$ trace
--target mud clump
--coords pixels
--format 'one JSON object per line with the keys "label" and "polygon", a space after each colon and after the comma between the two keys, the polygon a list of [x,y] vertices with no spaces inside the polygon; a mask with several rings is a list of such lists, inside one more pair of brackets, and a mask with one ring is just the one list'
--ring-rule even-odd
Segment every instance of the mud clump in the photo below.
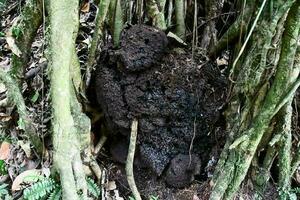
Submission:
{"label": "mud clump", "polygon": [[[133,26],[122,33],[120,49],[116,50],[109,48],[102,51],[97,67],[96,88],[97,98],[103,110],[107,124],[117,140],[123,137],[128,141],[130,130],[130,125],[133,119],[137,118],[139,122],[138,137],[138,143],[140,158],[145,165],[150,167],[159,177],[168,165],[172,166],[171,160],[179,154],[186,155],[192,154],[203,155],[207,152],[210,145],[210,138],[208,134],[220,116],[220,109],[223,105],[226,92],[226,80],[221,75],[218,68],[212,64],[191,60],[191,53],[181,49],[167,50],[167,40],[164,33],[148,26]],[[193,179],[191,175],[184,173],[175,178],[170,176],[169,183],[177,178],[185,181],[186,185]],[[193,156],[194,161],[201,158]]]}

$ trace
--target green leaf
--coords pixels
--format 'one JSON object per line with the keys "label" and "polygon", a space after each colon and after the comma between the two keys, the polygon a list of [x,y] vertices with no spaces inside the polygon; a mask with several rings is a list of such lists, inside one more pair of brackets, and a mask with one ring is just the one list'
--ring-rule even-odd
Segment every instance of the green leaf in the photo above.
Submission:
{"label": "green leaf", "polygon": [[5,33],[0,31],[0,37],[4,37],[5,35]]}
{"label": "green leaf", "polygon": [[21,118],[19,118],[18,123],[18,125],[19,129],[24,130],[25,130],[25,123],[23,119]]}
{"label": "green leaf", "polygon": [[43,180],[34,184],[30,187],[25,189],[23,193],[24,199],[31,200],[39,200],[47,197],[57,186],[54,180],[50,178],[47,178]]}
{"label": "green leaf", "polygon": [[7,188],[8,184],[1,184],[0,187],[0,199],[3,199],[1,198],[5,196],[9,193],[8,192]]}
{"label": "green leaf", "polygon": [[37,90],[31,99],[31,102],[35,103],[38,99],[39,97],[39,93]]}
{"label": "green leaf", "polygon": [[22,35],[22,31],[20,27],[15,26],[14,28],[13,26],[12,32],[12,36],[17,39]]}
{"label": "green leaf", "polygon": [[158,196],[151,195],[149,199],[150,200],[159,200],[159,196],[157,195]]}
{"label": "green leaf", "polygon": [[[0,175],[6,175],[7,173],[6,165],[4,160],[0,160]],[[1,186],[2,186],[1,184],[0,188],[1,190]]]}
{"label": "green leaf", "polygon": [[87,180],[88,192],[93,195],[93,196],[97,198],[99,197],[101,192],[99,186],[95,183],[93,179],[89,178],[87,178]]}
{"label": "green leaf", "polygon": [[49,196],[47,200],[60,200],[62,196],[62,191],[61,187],[56,187],[53,191]]}

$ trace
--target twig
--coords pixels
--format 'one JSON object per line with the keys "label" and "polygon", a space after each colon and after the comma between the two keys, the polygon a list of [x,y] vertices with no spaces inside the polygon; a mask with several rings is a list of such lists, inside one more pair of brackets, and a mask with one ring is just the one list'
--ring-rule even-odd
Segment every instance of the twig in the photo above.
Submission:
{"label": "twig", "polygon": [[104,135],[102,136],[101,137],[99,141],[95,147],[94,149],[94,153],[93,153],[97,158],[97,154],[98,155],[100,151],[107,139],[108,138]]}
{"label": "twig", "polygon": [[136,200],[142,200],[139,192],[135,183],[133,172],[133,166],[135,150],[136,145],[137,133],[138,123],[137,119],[134,119],[131,126],[130,144],[129,145],[128,154],[126,164],[126,170],[127,180],[130,188],[132,192],[135,199]]}

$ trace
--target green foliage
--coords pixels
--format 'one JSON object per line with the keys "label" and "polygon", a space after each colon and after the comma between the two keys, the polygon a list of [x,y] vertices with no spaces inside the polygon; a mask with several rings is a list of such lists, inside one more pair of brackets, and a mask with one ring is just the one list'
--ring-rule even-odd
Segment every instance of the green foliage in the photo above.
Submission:
{"label": "green foliage", "polygon": [[159,200],[159,196],[157,195],[158,196],[151,195],[149,199],[150,200]]}
{"label": "green foliage", "polygon": [[4,175],[7,174],[6,164],[5,164],[4,160],[0,160],[0,175]]}
{"label": "green foliage", "polygon": [[12,36],[16,38],[17,40],[22,34],[22,29],[20,27],[16,26],[14,26],[12,30]]}
{"label": "green foliage", "polygon": [[38,200],[47,197],[51,192],[52,191],[57,187],[57,185],[53,179],[49,178],[45,178],[45,179],[34,184],[30,187],[25,189],[24,192],[24,199],[33,200]]}
{"label": "green foliage", "polygon": [[0,199],[1,199],[8,194],[8,192],[7,188],[8,184],[4,184],[0,185]]}
{"label": "green foliage", "polygon": [[280,199],[293,200],[297,200],[298,198],[297,199],[297,194],[300,194],[300,187],[295,187],[297,188],[294,188],[288,191],[280,189],[279,190],[279,195]]}
{"label": "green foliage", "polygon": [[1,184],[0,187],[0,199],[9,200],[13,200],[12,196],[10,195],[9,194],[8,190],[7,188],[8,184]]}
{"label": "green foliage", "polygon": [[6,0],[0,0],[0,14],[3,10],[4,12],[4,10],[6,6]]}
{"label": "green foliage", "polygon": [[92,195],[97,198],[100,196],[100,192],[101,192],[99,187],[95,182],[93,179],[89,178],[87,178],[87,182],[88,192]]}
{"label": "green foliage", "polygon": [[[157,195],[158,196],[150,195],[149,200],[159,200],[159,196]],[[128,200],[135,200],[135,198],[130,196],[129,195]]]}
{"label": "green foliage", "polygon": [[[40,181],[33,184],[32,186],[25,189],[23,195],[24,199],[31,200],[38,200],[42,199],[53,200],[58,200],[62,199],[62,189],[59,183],[58,183],[54,180],[51,178],[44,178],[44,179]],[[97,199],[99,198],[100,194],[100,190],[99,186],[95,183],[93,179],[89,178],[87,178],[87,185],[89,194],[90,194]]]}
{"label": "green foliage", "polygon": [[39,94],[38,89],[33,96],[32,95],[31,102],[34,103],[38,100],[39,96]]}
{"label": "green foliage", "polygon": [[5,35],[5,33],[1,31],[0,32],[0,37],[4,37]]}
{"label": "green foliage", "polygon": [[61,191],[62,191],[61,187],[59,186],[58,188],[57,186],[49,196],[47,200],[60,200],[62,195]]}

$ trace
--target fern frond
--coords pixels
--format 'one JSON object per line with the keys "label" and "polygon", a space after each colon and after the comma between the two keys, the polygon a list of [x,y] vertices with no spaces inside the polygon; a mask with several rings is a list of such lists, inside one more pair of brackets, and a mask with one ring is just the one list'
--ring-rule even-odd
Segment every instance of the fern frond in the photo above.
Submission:
{"label": "fern frond", "polygon": [[7,184],[3,184],[1,185],[0,186],[0,197],[2,197],[8,194],[8,191],[6,187],[9,185]]}
{"label": "fern frond", "polygon": [[100,196],[101,190],[100,192],[100,187],[96,184],[94,180],[90,178],[87,178],[87,182],[88,192],[94,196],[94,197],[98,198]]}
{"label": "fern frond", "polygon": [[62,191],[61,186],[57,186],[52,192],[49,196],[47,200],[60,200],[62,196]]}
{"label": "fern frond", "polygon": [[295,187],[297,188],[293,188],[291,191],[297,194],[299,194],[300,192],[300,187]]}
{"label": "fern frond", "polygon": [[57,187],[54,180],[50,178],[47,178],[34,184],[30,187],[25,189],[24,192],[24,199],[31,200],[38,200],[44,198],[56,187]]}

